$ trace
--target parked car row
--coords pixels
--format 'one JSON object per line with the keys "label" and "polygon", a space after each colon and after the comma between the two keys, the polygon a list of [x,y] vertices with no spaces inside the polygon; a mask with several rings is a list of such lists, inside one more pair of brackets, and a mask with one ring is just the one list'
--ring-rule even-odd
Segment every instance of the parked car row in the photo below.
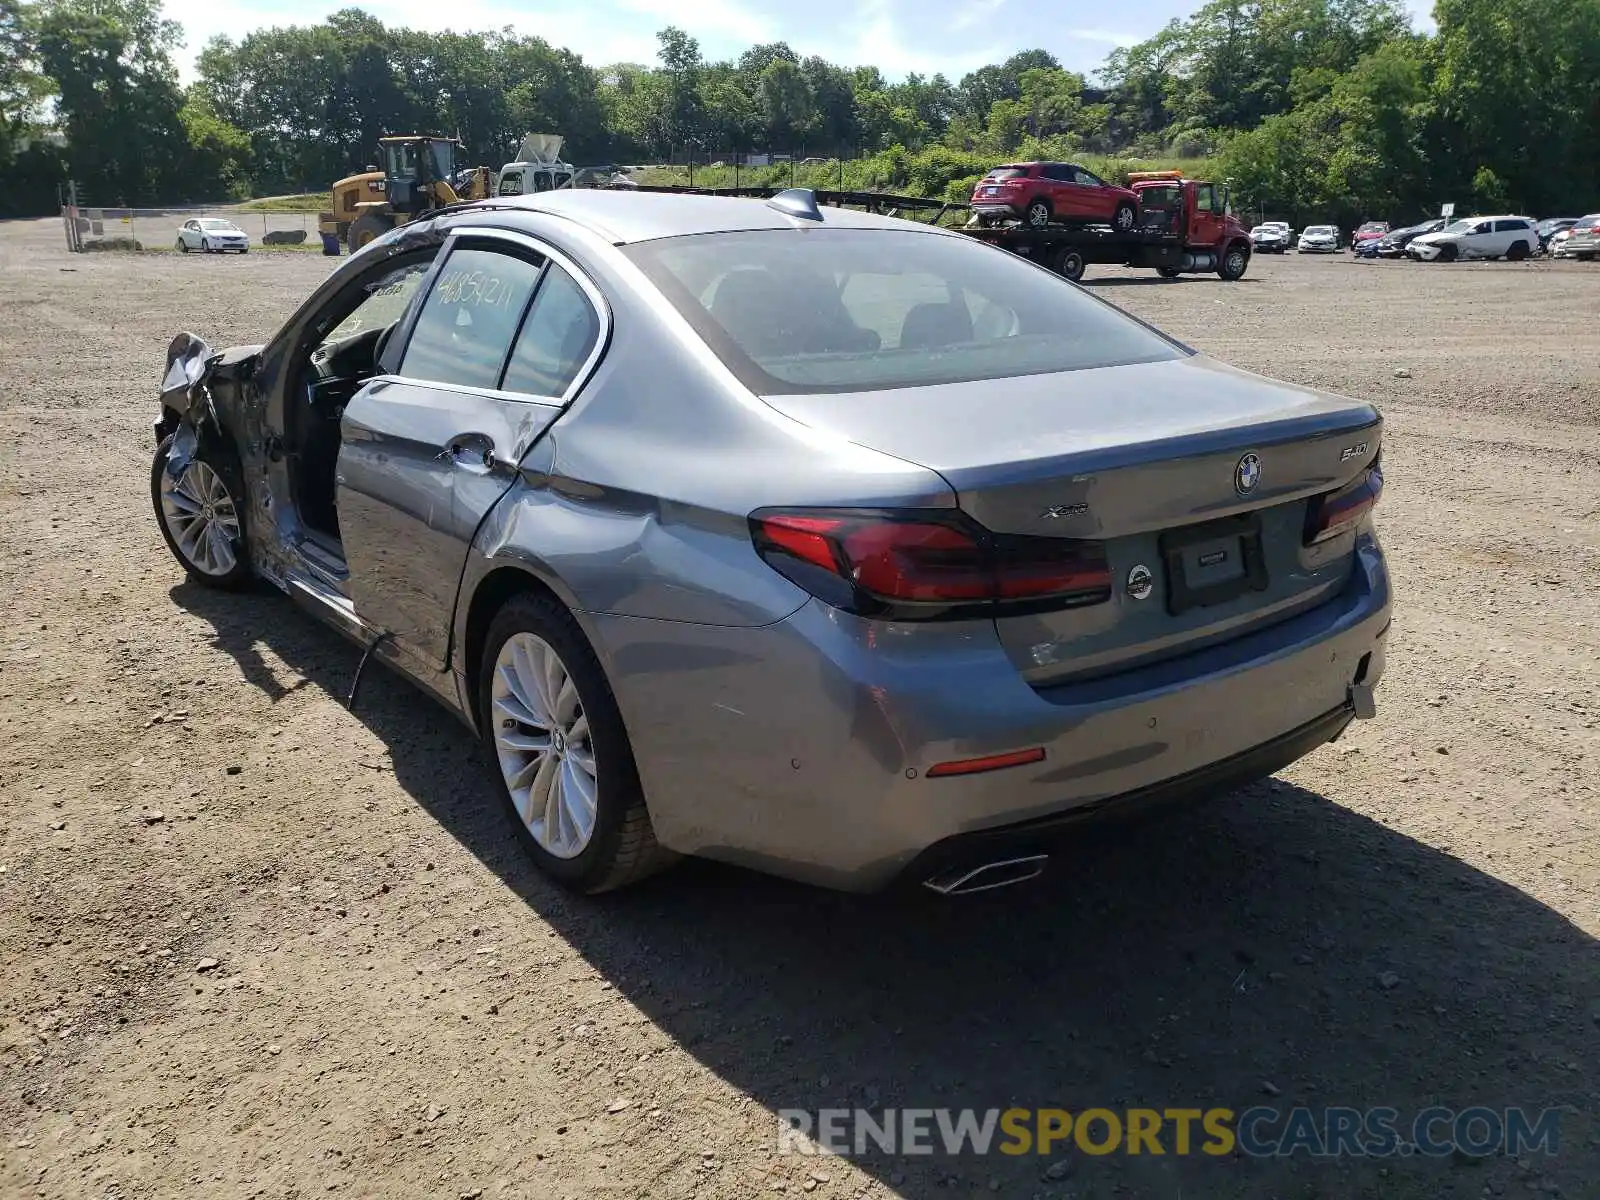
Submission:
{"label": "parked car row", "polygon": [[[1448,262],[1481,259],[1523,260],[1543,253],[1555,257],[1595,258],[1600,252],[1600,213],[1577,217],[1561,217],[1538,220],[1519,214],[1475,216],[1454,220],[1435,218],[1397,229],[1384,222],[1367,222],[1352,232],[1349,248],[1356,257],[1385,258],[1406,257],[1419,262]],[[1341,248],[1339,232],[1333,225],[1307,226],[1296,244],[1301,253],[1329,253]]]}
{"label": "parked car row", "polygon": [[1570,224],[1555,230],[1550,234],[1546,243],[1546,251],[1551,257],[1572,258],[1593,262],[1600,253],[1600,211],[1573,220]]}

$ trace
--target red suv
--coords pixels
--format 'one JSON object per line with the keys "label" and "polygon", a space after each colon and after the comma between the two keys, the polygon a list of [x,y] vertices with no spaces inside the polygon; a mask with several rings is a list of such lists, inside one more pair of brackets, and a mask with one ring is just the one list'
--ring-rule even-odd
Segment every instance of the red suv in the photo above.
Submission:
{"label": "red suv", "polygon": [[969,202],[981,225],[997,219],[1014,218],[1039,228],[1053,221],[1068,223],[1106,223],[1122,233],[1135,229],[1138,217],[1138,197],[1134,191],[1107,183],[1075,163],[1036,162],[1004,165],[991,170],[977,184]]}

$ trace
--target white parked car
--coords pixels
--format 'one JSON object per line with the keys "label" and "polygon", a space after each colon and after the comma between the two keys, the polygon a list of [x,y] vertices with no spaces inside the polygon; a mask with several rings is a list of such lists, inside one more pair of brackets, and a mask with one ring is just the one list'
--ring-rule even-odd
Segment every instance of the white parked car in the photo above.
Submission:
{"label": "white parked car", "polygon": [[193,218],[179,227],[177,235],[176,249],[185,253],[196,250],[208,253],[234,251],[248,254],[249,236],[231,222],[220,218]]}
{"label": "white parked car", "polygon": [[1313,225],[1305,228],[1300,235],[1297,245],[1297,251],[1301,253],[1332,253],[1337,251],[1339,240],[1337,227],[1330,225]]}
{"label": "white parked car", "polygon": [[1256,252],[1286,253],[1291,243],[1291,234],[1287,223],[1273,221],[1263,223],[1251,229],[1251,240]]}
{"label": "white parked car", "polygon": [[1532,220],[1526,216],[1502,215],[1467,218],[1456,221],[1438,232],[1413,239],[1406,248],[1407,255],[1415,260],[1448,262],[1460,260],[1505,258],[1511,261],[1526,259],[1538,250],[1539,238]]}

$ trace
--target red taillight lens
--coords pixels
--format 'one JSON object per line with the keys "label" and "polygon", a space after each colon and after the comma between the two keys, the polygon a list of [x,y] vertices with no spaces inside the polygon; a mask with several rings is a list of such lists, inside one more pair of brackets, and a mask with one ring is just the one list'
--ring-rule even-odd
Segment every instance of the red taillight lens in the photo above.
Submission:
{"label": "red taillight lens", "polygon": [[1383,485],[1381,456],[1365,473],[1341,489],[1313,498],[1308,509],[1305,544],[1309,546],[1329,539],[1352,528],[1368,514],[1379,500]]}
{"label": "red taillight lens", "polygon": [[1045,608],[1097,603],[1109,599],[1111,578],[1101,544],[1051,538],[998,538],[957,513],[875,511],[759,512],[749,518],[755,547],[768,565],[831,605],[867,615],[887,615],[907,619],[966,614],[998,604]]}

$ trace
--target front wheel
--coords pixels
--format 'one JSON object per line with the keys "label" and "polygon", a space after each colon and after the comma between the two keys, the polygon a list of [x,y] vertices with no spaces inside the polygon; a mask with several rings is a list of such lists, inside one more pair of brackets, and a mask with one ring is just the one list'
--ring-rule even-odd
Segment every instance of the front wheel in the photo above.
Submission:
{"label": "front wheel", "polygon": [[1025,211],[1025,218],[1028,225],[1035,228],[1041,228],[1049,224],[1052,216],[1052,210],[1049,202],[1043,199],[1035,199],[1028,204]]}
{"label": "front wheel", "polygon": [[1124,202],[1118,205],[1114,214],[1112,224],[1115,231],[1125,233],[1133,230],[1137,220],[1137,212],[1135,206],[1131,203]]}
{"label": "front wheel", "polygon": [[1157,268],[1159,275],[1165,279],[1177,279],[1182,273],[1179,268],[1167,266],[1162,266]]}
{"label": "front wheel", "polygon": [[197,448],[183,469],[175,475],[167,468],[175,436],[169,435],[159,444],[152,464],[151,491],[158,523],[168,547],[193,581],[217,589],[234,590],[244,586],[251,577],[245,533],[244,491],[237,462],[225,452]]}
{"label": "front wheel", "polygon": [[351,223],[348,233],[348,251],[354,253],[389,230],[393,226],[386,220],[369,211],[363,213]]}
{"label": "front wheel", "polygon": [[520,842],[541,870],[566,887],[582,893],[596,893],[629,884],[667,864],[672,855],[657,845],[622,716],[596,655],[572,615],[549,596],[527,593],[513,597],[495,617],[486,636],[478,683],[480,724],[486,749],[503,783],[502,795]]}
{"label": "front wheel", "polygon": [[1455,262],[1459,255],[1458,247],[1452,244],[1447,244],[1442,246],[1437,257],[1436,261],[1446,263]]}
{"label": "front wheel", "polygon": [[1225,251],[1217,268],[1218,275],[1225,281],[1236,281],[1244,275],[1248,266],[1248,254],[1242,249],[1238,247],[1231,247]]}

